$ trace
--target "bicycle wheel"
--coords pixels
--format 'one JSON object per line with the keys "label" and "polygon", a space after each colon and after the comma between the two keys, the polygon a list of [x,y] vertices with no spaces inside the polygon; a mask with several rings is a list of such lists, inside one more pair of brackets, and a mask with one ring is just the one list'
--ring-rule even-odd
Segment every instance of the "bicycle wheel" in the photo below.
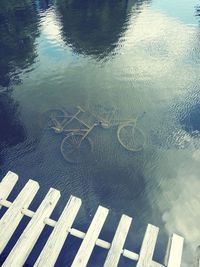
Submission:
{"label": "bicycle wheel", "polygon": [[61,131],[62,127],[62,124],[68,114],[64,109],[60,108],[56,108],[54,109],[50,109],[43,113],[41,116],[40,120],[40,124],[41,128],[45,129],[49,129],[53,127],[56,129],[57,127],[58,131],[57,132]]}
{"label": "bicycle wheel", "polygon": [[63,140],[61,144],[61,152],[65,160],[71,163],[81,163],[88,159],[89,159],[89,155],[92,150],[92,144],[91,140],[87,137],[86,137],[83,139],[84,134],[80,133],[76,133],[72,132],[73,133],[68,134]]}
{"label": "bicycle wheel", "polygon": [[117,136],[120,143],[125,149],[135,152],[140,151],[143,149],[146,142],[146,137],[144,133],[141,129],[137,127],[132,124],[125,124],[127,125],[122,125],[118,127]]}

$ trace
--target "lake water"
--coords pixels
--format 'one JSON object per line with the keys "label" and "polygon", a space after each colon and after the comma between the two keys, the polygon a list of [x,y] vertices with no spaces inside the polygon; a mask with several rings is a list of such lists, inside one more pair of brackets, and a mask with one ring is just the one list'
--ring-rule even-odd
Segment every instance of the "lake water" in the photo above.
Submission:
{"label": "lake water", "polygon": [[[160,227],[155,259],[162,262],[169,235],[175,232],[185,237],[183,267],[192,265],[195,249],[200,243],[199,223],[200,219],[200,102],[199,98],[200,88],[200,27],[198,0],[179,0],[175,1],[165,0],[103,0],[99,1],[79,0],[26,0],[1,0],[0,5],[0,172],[1,178],[9,169],[21,175],[19,182],[10,199],[16,195],[29,178],[39,181],[41,189],[30,208],[35,209],[50,187],[60,189],[62,197],[52,218],[57,219],[71,193],[82,198],[83,205],[75,226],[82,230],[86,230],[99,204],[111,209],[108,221],[101,236],[110,242],[120,217],[124,213],[133,217],[134,221],[125,247],[138,253],[147,223],[151,223]],[[91,110],[104,109],[108,110],[119,109],[125,119],[143,114],[138,121],[138,125],[146,135],[147,141],[142,151],[133,153],[125,150],[117,141],[117,128],[103,129],[97,127],[89,134],[94,146],[93,153],[83,164],[76,165],[67,163],[60,153],[60,146],[64,135],[45,130],[41,122],[42,114],[48,109],[62,107],[70,110],[79,105]],[[70,238],[70,244],[66,243],[62,255],[58,260],[57,266],[69,266],[81,242],[75,238]],[[102,266],[102,262],[106,255],[103,249],[96,249],[95,254],[90,261],[90,266]],[[38,246],[27,260],[27,266],[32,266],[39,251]],[[132,266],[130,261],[122,259],[119,266]],[[9,246],[13,246],[15,237],[2,255],[7,256]],[[45,235],[50,234],[50,229],[46,229]],[[41,242],[46,239],[43,235]]]}

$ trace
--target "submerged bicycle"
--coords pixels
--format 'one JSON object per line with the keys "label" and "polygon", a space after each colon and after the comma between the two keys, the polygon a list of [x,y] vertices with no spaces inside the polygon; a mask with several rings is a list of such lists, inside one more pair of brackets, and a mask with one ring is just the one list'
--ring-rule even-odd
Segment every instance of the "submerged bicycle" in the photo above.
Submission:
{"label": "submerged bicycle", "polygon": [[[45,112],[42,117],[42,123],[46,129],[53,129],[55,133],[66,133],[66,135],[62,141],[60,149],[63,156],[65,160],[71,163],[81,163],[85,159],[89,152],[93,150],[92,142],[88,135],[95,127],[99,126],[103,128],[109,128],[113,126],[118,126],[117,133],[117,137],[119,142],[126,150],[134,152],[140,151],[143,149],[146,142],[146,137],[143,131],[136,125],[137,123],[138,117],[130,119],[122,120],[114,120],[116,110],[112,110],[112,111],[106,119],[99,115],[95,114],[90,111],[86,110],[79,106],[77,106],[76,110],[73,114],[69,114],[69,112],[64,109],[60,108],[56,109],[52,109]],[[82,118],[82,114],[88,114],[93,116],[93,123],[87,123],[86,119]],[[73,123],[75,122],[79,125]]]}

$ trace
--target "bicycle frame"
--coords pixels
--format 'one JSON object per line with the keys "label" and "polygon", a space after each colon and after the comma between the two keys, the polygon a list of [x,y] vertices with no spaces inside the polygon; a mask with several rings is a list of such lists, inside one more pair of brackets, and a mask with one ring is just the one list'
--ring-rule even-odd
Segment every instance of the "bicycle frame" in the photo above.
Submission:
{"label": "bicycle frame", "polygon": [[[85,110],[79,106],[78,105],[78,110],[75,114],[71,115],[68,115],[64,116],[64,120],[60,123],[54,118],[57,124],[61,124],[59,125],[61,128],[63,133],[64,132],[69,132],[67,133],[73,132],[73,133],[77,132],[82,133],[84,134],[80,142],[80,144],[85,137],[92,131],[97,124],[95,123],[91,126],[90,126],[78,117],[79,114],[83,112],[85,112]],[[78,121],[82,126],[83,124],[85,128],[71,128],[67,129],[66,127],[74,120]],[[51,127],[55,130],[57,129],[55,127]]]}
{"label": "bicycle frame", "polygon": [[[141,129],[136,126],[138,119],[141,115],[134,118],[124,119],[115,119],[117,114],[116,113],[117,110],[113,109],[112,112],[106,113],[104,112],[106,119],[101,116],[87,110],[86,111],[81,107],[77,105],[77,110],[70,116],[63,108],[61,115],[50,115],[51,124],[50,128],[52,128],[55,132],[59,133],[63,132],[67,134],[63,140],[61,144],[61,151],[65,159],[70,162],[69,155],[65,154],[65,148],[67,144],[71,146],[68,151],[70,151],[71,147],[74,149],[75,153],[81,153],[81,146],[82,142],[83,142],[91,147],[91,141],[88,136],[93,129],[97,126],[104,128],[110,128],[108,127],[118,126],[117,133],[117,137],[120,144],[126,149],[133,152],[140,151],[144,147],[146,140],[145,135]],[[137,129],[137,133],[139,133],[142,137],[142,144],[138,146],[135,146],[135,129]],[[84,120],[85,116],[81,117],[80,115],[85,112],[88,112],[92,117],[92,121],[88,121]],[[79,125],[74,127],[71,125],[70,129],[70,123],[74,121],[78,121]],[[128,132],[131,138],[125,139]],[[78,160],[78,156],[77,159],[72,160]],[[128,144],[126,140],[128,140]],[[109,116],[106,115],[109,114]]]}
{"label": "bicycle frame", "polygon": [[[52,119],[56,122],[54,123],[59,126],[62,131],[67,132],[86,132],[85,138],[91,131],[92,131],[94,127],[102,124],[94,123],[91,127],[77,116],[83,112],[87,112],[82,108],[83,107],[77,106],[78,110],[75,114],[71,115],[67,115],[67,114],[63,117],[64,119],[61,123],[55,118]],[[108,125],[107,126],[108,128],[110,127],[119,126],[125,124],[131,124],[136,125],[138,118],[139,117],[128,119],[114,120],[113,118],[115,114],[116,110],[113,110],[108,120],[107,120],[99,115],[92,113],[94,112],[88,111],[87,111],[101,122]],[[85,128],[79,129],[81,128],[67,129],[66,130],[67,125],[69,125],[73,120],[77,120],[80,124],[85,126]],[[55,130],[56,130],[56,127],[51,127]],[[58,118],[62,118],[61,116]]]}
{"label": "bicycle frame", "polygon": [[[116,115],[116,110],[113,110],[110,115],[108,120],[107,120],[100,116],[90,111],[88,111],[94,118],[98,119],[98,123],[94,123],[90,126],[84,121],[79,118],[79,114],[86,112],[82,107],[78,106],[77,107],[78,111],[71,115],[60,116],[59,118],[64,118],[62,122],[59,122],[55,117],[53,118],[52,119],[57,127],[52,127],[55,131],[59,132],[74,133],[83,133],[83,138],[82,136],[79,146],[81,143],[89,134],[94,128],[95,127],[99,125],[103,128],[108,128],[116,126],[120,127],[124,125],[131,124],[135,127],[139,116],[135,118],[127,119],[115,120],[114,117],[115,113]],[[84,128],[67,128],[67,126],[74,120],[79,121],[80,125],[84,125]]]}

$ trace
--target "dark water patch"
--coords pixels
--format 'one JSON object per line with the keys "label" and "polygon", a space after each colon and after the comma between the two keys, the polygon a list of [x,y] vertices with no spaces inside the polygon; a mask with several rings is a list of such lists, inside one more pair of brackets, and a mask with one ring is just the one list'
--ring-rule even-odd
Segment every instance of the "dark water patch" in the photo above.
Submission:
{"label": "dark water patch", "polygon": [[38,1],[39,3],[38,4],[41,11],[45,11],[49,9],[53,4],[54,1],[52,0],[42,0]]}
{"label": "dark water patch", "polygon": [[181,116],[180,122],[183,126],[184,130],[185,130],[189,133],[195,132],[196,131],[200,131],[200,103],[197,103],[192,105],[192,104],[188,107],[187,111],[182,113]]}
{"label": "dark water patch", "polygon": [[95,266],[99,267],[103,266],[104,263],[108,252],[108,250],[100,248],[101,247],[95,246],[94,250],[93,250],[87,266],[90,267]]}
{"label": "dark water patch", "polygon": [[0,96],[0,147],[0,151],[4,148],[14,146],[22,142],[26,139],[26,132],[24,128],[23,124],[20,120],[19,110],[19,106],[17,102],[14,101],[12,97],[10,92],[8,93],[2,93]]}
{"label": "dark water patch", "polygon": [[33,64],[37,55],[35,48],[35,39],[38,35],[38,21],[36,7],[34,1],[27,1],[21,0],[17,1],[8,1],[2,0],[0,4],[0,70],[0,86],[6,87],[20,82],[20,78],[19,74],[23,69],[27,69],[31,64]]}
{"label": "dark water patch", "polygon": [[60,253],[55,265],[55,267],[66,266],[71,266],[72,263],[81,244],[82,240],[78,238],[74,237],[70,235],[69,235],[65,242],[63,247],[62,248],[61,253]]}
{"label": "dark water patch", "polygon": [[0,211],[0,218],[2,218],[2,217],[5,213],[7,210],[7,208],[3,206],[1,206]]}

